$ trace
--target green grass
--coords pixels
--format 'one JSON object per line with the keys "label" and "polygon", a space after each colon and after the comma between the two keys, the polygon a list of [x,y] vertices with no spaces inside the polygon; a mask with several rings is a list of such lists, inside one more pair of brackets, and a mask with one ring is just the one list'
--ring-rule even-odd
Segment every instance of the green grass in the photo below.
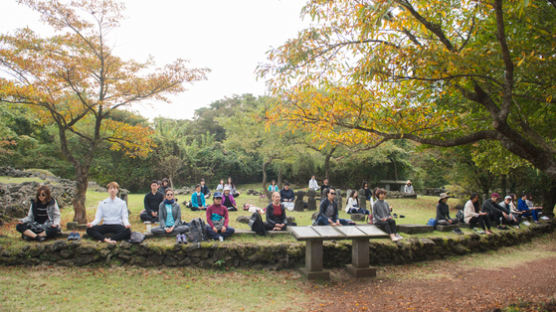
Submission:
{"label": "green grass", "polygon": [[37,182],[41,183],[45,181],[37,177],[16,177],[0,176],[0,183],[8,184],[9,183],[17,184],[25,182]]}
{"label": "green grass", "polygon": [[248,270],[221,271],[186,268],[169,268],[161,269],[126,267],[100,268],[92,267],[86,268],[40,267],[0,267],[0,298],[3,311],[149,311],[160,309],[164,311],[304,311],[299,306],[313,300],[303,293],[308,284],[297,273]]}

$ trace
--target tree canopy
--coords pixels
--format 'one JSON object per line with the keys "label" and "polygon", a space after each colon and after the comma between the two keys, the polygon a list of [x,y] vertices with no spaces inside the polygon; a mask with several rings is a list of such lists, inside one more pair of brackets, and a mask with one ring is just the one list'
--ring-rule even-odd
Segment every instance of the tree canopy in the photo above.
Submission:
{"label": "tree canopy", "polygon": [[89,170],[96,153],[103,148],[124,152],[128,155],[145,157],[152,148],[150,136],[152,129],[141,124],[133,124],[112,117],[117,110],[138,101],[149,99],[166,100],[165,95],[184,91],[183,83],[204,79],[207,69],[188,69],[185,61],[180,59],[162,68],[153,68],[154,61],[140,62],[123,59],[113,54],[107,39],[109,31],[119,25],[124,7],[121,3],[109,0],[101,1],[86,0],[74,2],[22,0],[21,2],[39,13],[43,21],[53,28],[55,35],[42,37],[31,29],[27,28],[0,35],[0,67],[10,76],[0,78],[0,102],[30,105],[42,121],[56,123],[62,153],[75,167],[78,193],[74,201],[75,221],[86,222],[85,197]]}
{"label": "tree canopy", "polygon": [[388,140],[405,138],[416,142],[440,146],[457,146],[485,140],[495,141],[508,151],[528,161],[556,181],[555,113],[556,73],[555,51],[556,8],[554,2],[540,1],[495,0],[489,1],[383,0],[338,1],[312,0],[305,7],[302,12],[313,20],[312,26],[269,53],[269,62],[259,67],[260,76],[267,78],[269,85],[282,102],[269,116],[270,122],[283,121],[293,128],[311,131],[315,137],[338,141],[348,145],[376,146]]}

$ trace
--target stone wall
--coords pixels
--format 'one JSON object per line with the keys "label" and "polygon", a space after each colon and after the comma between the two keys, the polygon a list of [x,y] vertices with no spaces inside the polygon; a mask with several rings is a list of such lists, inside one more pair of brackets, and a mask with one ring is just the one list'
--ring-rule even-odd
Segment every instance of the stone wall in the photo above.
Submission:
{"label": "stone wall", "polygon": [[[151,244],[147,241],[140,245],[132,245],[126,242],[114,246],[87,241],[77,242],[68,242],[61,240],[53,242],[40,244],[33,243],[20,247],[0,247],[0,265],[33,265],[42,264],[67,266],[98,265],[135,265],[145,267],[174,266],[192,266],[206,268],[237,267],[281,269],[298,267],[304,265],[304,243],[298,242],[262,245],[250,243],[221,245],[211,242],[203,243],[198,246],[193,244],[162,247]],[[404,264],[427,260],[441,259],[452,256],[497,249],[501,247],[514,245],[530,241],[532,238],[555,231],[556,223],[545,223],[517,231],[502,232],[489,236],[481,236],[474,234],[456,238],[411,238],[395,243],[383,240],[370,242],[370,261],[371,265]],[[351,262],[351,244],[348,240],[336,242],[324,242],[324,264],[326,268],[342,267]]]}

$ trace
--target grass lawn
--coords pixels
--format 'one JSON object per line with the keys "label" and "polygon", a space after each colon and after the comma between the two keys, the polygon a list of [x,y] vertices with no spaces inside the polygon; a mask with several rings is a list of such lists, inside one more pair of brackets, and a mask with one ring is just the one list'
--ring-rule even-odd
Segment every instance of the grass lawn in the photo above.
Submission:
{"label": "grass lawn", "polygon": [[[393,208],[393,212],[406,217],[396,219],[397,224],[425,224],[429,218],[435,217],[438,198],[430,196],[420,196],[416,199],[386,199]],[[250,216],[250,213],[241,209],[244,203],[248,203],[263,208],[268,204],[267,199],[259,196],[247,195],[247,189],[260,190],[260,184],[239,185],[238,189],[242,193],[236,200],[240,211],[230,213],[230,225],[235,228],[249,230],[249,225],[235,221],[239,215]],[[141,232],[145,231],[145,226],[138,216],[143,209],[144,194],[128,194],[128,207],[131,212],[129,218],[132,225],[132,230]],[[232,237],[230,241],[239,242],[279,243],[296,241],[289,235],[273,237],[258,237],[254,236]],[[86,203],[88,220],[92,220],[99,202],[108,197],[108,193],[89,190],[87,194]],[[186,200],[190,200],[190,195],[178,195],[177,199],[182,207],[182,217],[186,222],[198,217],[206,219],[204,211],[192,211],[181,204]],[[301,212],[293,211],[288,211],[287,215],[295,218],[298,225],[310,225],[313,211],[305,211]],[[0,228],[0,235],[6,235],[10,237],[17,237],[21,235],[15,231],[15,221]],[[449,232],[435,232],[421,234],[403,235],[407,237],[456,236],[456,234]],[[66,223],[72,221],[73,217],[72,207],[62,209],[62,224],[64,228]],[[0,177],[0,182],[13,179],[18,182],[31,180],[41,182],[40,178],[18,178]],[[174,241],[165,238],[149,240],[150,242],[165,245],[174,243]],[[350,219],[350,216],[341,209],[340,218]],[[457,200],[452,199],[447,203],[453,208],[456,204]],[[451,210],[451,216],[455,217],[455,210]],[[470,233],[470,229],[461,229],[466,233]],[[207,204],[212,203],[212,199],[208,199]],[[344,207],[346,199],[342,198]]]}
{"label": "grass lawn", "polygon": [[7,184],[11,183],[16,184],[22,183],[25,182],[37,182],[41,183],[45,181],[43,180],[38,177],[16,177],[0,176],[0,183]]}
{"label": "grass lawn", "polygon": [[[331,298],[318,297],[321,292],[342,284],[365,283],[348,276],[343,269],[332,270],[333,281],[316,283],[309,282],[293,271],[235,270],[227,271],[187,268],[168,268],[160,269],[129,267],[81,267],[75,268],[42,266],[32,267],[0,267],[0,310],[5,311],[150,311],[161,308],[165,311],[307,311],[309,303],[314,302],[314,306]],[[523,266],[527,261],[555,257],[556,232],[538,238],[533,242],[489,252],[407,265],[378,267],[377,278],[369,280],[369,283],[381,283],[387,280],[405,281],[423,279],[452,278],[438,269],[449,266],[450,270],[499,269]],[[334,300],[341,300],[342,293],[338,292]]]}

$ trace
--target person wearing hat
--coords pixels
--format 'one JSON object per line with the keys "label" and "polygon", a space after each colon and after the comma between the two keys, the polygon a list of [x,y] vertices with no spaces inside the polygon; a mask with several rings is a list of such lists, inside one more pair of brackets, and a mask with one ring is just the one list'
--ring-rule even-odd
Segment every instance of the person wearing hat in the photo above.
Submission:
{"label": "person wearing hat", "polygon": [[237,205],[235,201],[234,197],[231,193],[232,190],[230,186],[225,186],[224,189],[224,193],[221,195],[223,203],[222,203],[228,210],[229,211],[237,211]]}
{"label": "person wearing hat", "polygon": [[404,186],[403,188],[403,192],[408,194],[412,194],[414,193],[414,189],[412,185],[412,183],[409,179]]}
{"label": "person wearing hat", "polygon": [[447,200],[451,197],[446,193],[441,193],[440,196],[437,206],[436,211],[436,224],[440,225],[444,225],[455,224],[458,222],[457,219],[454,219],[450,218],[449,211],[449,207],[447,204]]}
{"label": "person wearing hat", "polygon": [[223,241],[226,238],[230,237],[235,231],[232,227],[229,226],[229,220],[228,209],[222,203],[223,199],[223,195],[219,192],[215,192],[213,196],[213,204],[207,207],[206,214],[207,224],[206,226],[207,234],[211,239]]}
{"label": "person wearing hat", "polygon": [[289,183],[287,182],[285,182],[284,187],[280,192],[280,194],[282,202],[293,202],[295,198],[295,195],[293,191],[289,187]]}
{"label": "person wearing hat", "polygon": [[508,195],[504,197],[504,200],[498,203],[501,207],[506,208],[504,209],[510,213],[508,213],[510,221],[510,222],[515,225],[516,228],[519,228],[519,224],[520,220],[519,213],[512,210],[513,208],[517,208],[515,206],[512,208],[512,196]]}
{"label": "person wearing hat", "polygon": [[497,192],[491,194],[490,198],[484,201],[482,207],[482,212],[487,212],[490,220],[495,224],[496,224],[499,229],[507,229],[507,224],[511,223],[510,211],[499,205],[498,205],[497,201],[499,200],[500,196]]}

